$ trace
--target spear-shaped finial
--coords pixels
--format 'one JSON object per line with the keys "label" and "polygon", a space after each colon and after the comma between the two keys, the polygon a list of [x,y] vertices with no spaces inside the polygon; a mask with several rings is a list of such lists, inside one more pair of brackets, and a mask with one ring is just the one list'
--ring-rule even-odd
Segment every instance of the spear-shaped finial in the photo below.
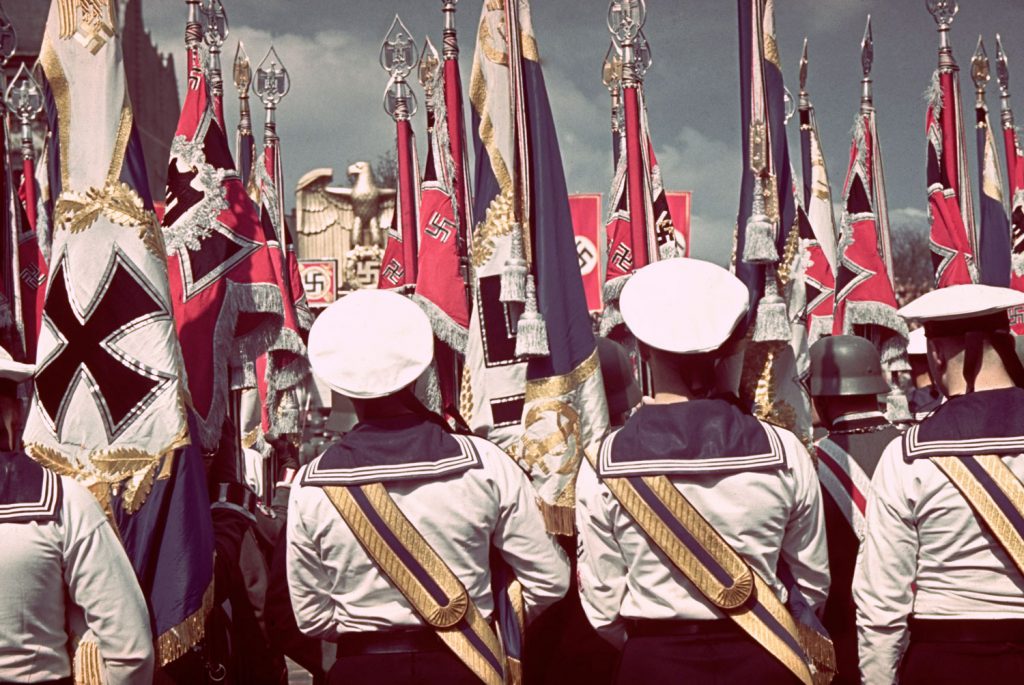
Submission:
{"label": "spear-shaped finial", "polygon": [[424,91],[425,106],[429,112],[433,109],[433,97],[440,73],[440,56],[429,37],[424,40],[418,67],[418,80]]}
{"label": "spear-shaped finial", "polygon": [[390,76],[384,95],[384,109],[395,121],[407,120],[417,112],[415,96],[409,88],[407,78],[418,63],[417,49],[413,37],[397,13],[381,45],[380,56],[380,65]]}
{"label": "spear-shaped finial", "polygon": [[949,31],[954,18],[959,10],[958,0],[926,0],[926,6],[936,23],[940,39],[940,67],[955,67],[956,64],[952,54],[952,47],[950,42]]}
{"label": "spear-shaped finial", "polygon": [[290,77],[275,49],[272,45],[256,70],[253,90],[264,106],[266,114],[265,125],[265,137],[271,138],[276,137],[276,127],[275,112],[278,105],[290,90]]}
{"label": "spear-shaped finial", "polygon": [[43,109],[43,97],[41,88],[33,76],[31,71],[24,62],[20,67],[4,96],[4,103],[7,110],[15,115],[21,124],[22,154],[24,159],[31,159],[34,155],[32,128],[32,123]]}
{"label": "spear-shaped finial", "polygon": [[1001,101],[1001,118],[1004,129],[1014,129],[1014,119],[1010,103],[1008,59],[1002,47],[1001,38],[997,32],[996,37],[996,57],[997,77],[999,85]]}
{"label": "spear-shaped finial", "polygon": [[457,59],[459,52],[455,20],[456,7],[458,0],[442,0],[442,10],[444,17],[444,24],[442,54],[445,59]]}
{"label": "spear-shaped finial", "polygon": [[972,79],[975,85],[977,98],[977,106],[984,107],[985,103],[985,92],[987,84],[991,77],[990,72],[990,63],[983,43],[983,39],[980,35],[976,50],[972,58],[971,65],[971,73]]}
{"label": "spear-shaped finial", "polygon": [[810,106],[809,98],[809,94],[806,88],[808,73],[809,60],[808,53],[808,39],[804,37],[802,53],[799,64],[799,90],[800,108],[805,109]]}
{"label": "spear-shaped finial", "polygon": [[243,135],[248,135],[252,133],[251,113],[249,102],[249,92],[252,79],[252,71],[249,58],[241,40],[237,45],[233,65],[233,81],[239,100],[239,116],[238,131]]}
{"label": "spear-shaped finial", "polygon": [[864,35],[862,39],[861,46],[862,88],[861,107],[862,111],[867,111],[873,108],[872,78],[871,77],[874,56],[873,37],[871,15],[868,13]]}
{"label": "spear-shaped finial", "polygon": [[621,97],[622,73],[622,59],[615,41],[611,40],[602,65],[602,81],[611,96],[611,121],[612,131],[616,133],[620,131]]}
{"label": "spear-shaped finial", "polygon": [[622,67],[621,85],[625,88],[635,88],[642,79],[643,75],[649,65],[650,49],[646,39],[642,38],[642,29],[646,21],[646,0],[610,0],[607,16],[607,26],[621,53]]}

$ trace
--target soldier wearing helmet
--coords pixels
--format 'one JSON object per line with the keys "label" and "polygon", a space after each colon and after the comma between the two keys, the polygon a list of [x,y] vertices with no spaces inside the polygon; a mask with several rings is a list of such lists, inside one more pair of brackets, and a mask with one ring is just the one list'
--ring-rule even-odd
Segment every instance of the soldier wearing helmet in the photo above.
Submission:
{"label": "soldier wearing helmet", "polygon": [[833,684],[860,683],[858,663],[854,602],[850,591],[858,547],[863,536],[865,507],[870,488],[870,478],[884,449],[900,433],[880,411],[880,398],[890,391],[883,377],[879,354],[872,343],[858,336],[844,335],[821,338],[810,347],[810,390],[816,410],[828,433],[816,442],[819,479],[822,485],[832,587],[825,609],[823,622],[835,644],[838,670]]}

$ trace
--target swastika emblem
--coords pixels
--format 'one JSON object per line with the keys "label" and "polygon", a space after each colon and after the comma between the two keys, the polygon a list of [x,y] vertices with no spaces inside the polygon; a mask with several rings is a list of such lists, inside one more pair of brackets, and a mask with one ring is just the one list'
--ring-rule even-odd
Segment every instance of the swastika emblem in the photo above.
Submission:
{"label": "swastika emblem", "polygon": [[337,262],[333,260],[300,260],[298,265],[304,292],[308,303],[314,306],[325,306],[335,301],[337,296]]}
{"label": "swastika emblem", "polygon": [[392,259],[383,270],[382,274],[387,281],[393,285],[399,285],[404,276],[404,269],[397,259]]}
{"label": "swastika emblem", "polygon": [[618,243],[609,260],[620,272],[629,273],[632,269],[633,265],[632,250],[624,243]]}
{"label": "swastika emblem", "polygon": [[597,251],[596,247],[590,239],[584,236],[576,236],[575,238],[578,258],[581,275],[585,276],[590,274],[596,267],[598,262],[597,257]]}
{"label": "swastika emblem", "polygon": [[455,225],[453,221],[448,218],[443,216],[438,212],[434,212],[428,224],[425,228],[424,233],[428,236],[436,239],[443,243],[446,243],[455,230]]}
{"label": "swastika emblem", "polygon": [[42,285],[46,280],[46,275],[42,273],[36,264],[30,263],[22,269],[20,274],[23,282],[29,287],[35,289]]}

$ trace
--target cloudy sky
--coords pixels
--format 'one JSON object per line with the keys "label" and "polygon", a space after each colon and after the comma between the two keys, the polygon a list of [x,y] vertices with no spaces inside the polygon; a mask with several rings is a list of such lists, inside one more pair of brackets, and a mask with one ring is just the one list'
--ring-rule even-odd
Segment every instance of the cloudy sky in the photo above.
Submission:
{"label": "cloudy sky", "polygon": [[[343,167],[358,159],[374,160],[393,143],[393,125],[379,104],[387,77],[378,64],[379,44],[397,11],[420,44],[428,33],[438,47],[442,27],[441,0],[225,0],[232,29],[225,51],[225,70],[228,75],[236,41],[242,40],[256,65],[272,42],[292,76],[292,90],[279,111],[279,130],[283,140],[288,184],[313,167],[334,167],[338,184],[345,182]],[[808,88],[815,106],[835,197],[840,193],[860,89],[860,42],[867,13],[873,16],[875,44],[875,96],[887,175],[890,211],[897,220],[924,221],[924,92],[936,63],[937,35],[923,0],[776,0],[776,22],[783,67],[790,89],[796,93],[798,63],[803,37],[809,37],[811,59]],[[695,255],[722,259],[731,240],[741,178],[736,7],[730,0],[649,0],[646,32],[656,60],[645,81],[651,130],[666,187],[693,190],[693,236]],[[571,192],[607,192],[612,173],[608,95],[600,80],[601,64],[608,45],[605,0],[534,0],[532,14]],[[974,106],[969,65],[979,34],[984,35],[990,57],[995,58],[994,33],[1001,30],[1010,60],[1019,118],[1024,121],[1024,8],[1021,0],[964,0],[953,27],[954,51],[961,65],[966,106]],[[175,52],[180,70],[185,2],[144,0],[144,16],[160,49]],[[463,77],[468,82],[480,0],[461,0],[458,11]],[[998,122],[998,96],[994,81],[989,88],[989,106]],[[790,125],[791,151],[800,153],[795,119]],[[228,98],[228,118],[233,121],[237,110],[233,96]],[[423,114],[416,121],[423,145]],[[968,149],[974,150],[973,132],[968,130]]]}

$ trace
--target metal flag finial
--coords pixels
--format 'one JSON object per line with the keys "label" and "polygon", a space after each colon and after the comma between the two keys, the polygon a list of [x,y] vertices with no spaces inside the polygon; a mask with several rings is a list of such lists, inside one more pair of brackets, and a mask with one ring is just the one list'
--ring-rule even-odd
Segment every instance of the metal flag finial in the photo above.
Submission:
{"label": "metal flag finial", "polygon": [[622,69],[622,60],[620,52],[615,42],[611,40],[602,65],[602,82],[610,92],[617,92],[621,85]]}
{"label": "metal flag finial", "polygon": [[806,87],[808,72],[808,38],[804,37],[802,53],[799,64],[799,84],[801,100],[805,99],[808,93],[807,92]]}
{"label": "metal flag finial", "polygon": [[444,17],[444,24],[442,48],[444,59],[457,59],[459,52],[455,19],[456,7],[458,0],[442,0],[442,10]]}
{"label": "metal flag finial", "polygon": [[414,38],[397,13],[381,45],[380,54],[380,65],[390,76],[383,98],[383,105],[386,112],[395,121],[406,120],[414,116],[417,110],[415,95],[408,86],[407,78],[419,62]]}
{"label": "metal flag finial", "polygon": [[240,97],[248,97],[248,93],[252,79],[252,71],[249,58],[244,48],[243,42],[239,41],[237,45],[233,65],[233,81]]}
{"label": "metal flag finial", "polygon": [[29,159],[33,154],[32,121],[42,112],[44,104],[42,89],[32,74],[26,63],[22,63],[19,69],[4,95],[4,104],[7,110],[15,115],[21,124],[22,150],[24,156]]}
{"label": "metal flag finial", "polygon": [[641,31],[646,21],[646,0],[610,0],[607,15],[607,25],[610,33],[621,54],[622,70],[621,83],[623,87],[635,88],[650,66],[652,57],[649,44]]}
{"label": "metal flag finial", "polygon": [[204,33],[204,38],[207,44],[212,49],[216,48],[218,52],[229,34],[229,25],[226,11],[221,0],[203,0],[201,10],[206,20],[206,25]]}
{"label": "metal flag finial", "polygon": [[290,89],[290,77],[275,49],[272,45],[257,68],[253,85],[253,90],[260,99],[266,109],[273,110],[287,94]]}
{"label": "metal flag finial", "polygon": [[865,78],[870,77],[872,70],[874,55],[871,15],[868,13],[866,23],[865,32],[861,44],[861,55],[862,71]]}
{"label": "metal flag finial", "polygon": [[1004,98],[1009,97],[1009,76],[1008,59],[1002,47],[1001,38],[997,32],[996,37],[996,50],[997,76],[1001,94]]}
{"label": "metal flag finial", "polygon": [[926,0],[926,7],[938,25],[940,31],[948,30],[958,12],[959,8],[957,0]]}
{"label": "metal flag finial", "polygon": [[441,62],[439,54],[428,35],[424,41],[418,66],[418,80],[421,86],[424,90],[425,100],[429,108],[440,74],[439,66]]}
{"label": "metal flag finial", "polygon": [[0,66],[5,66],[10,58],[13,56],[17,48],[17,34],[15,29],[0,3]]}
{"label": "metal flag finial", "polygon": [[984,103],[984,94],[987,84],[991,77],[990,72],[990,63],[983,42],[983,38],[979,36],[977,46],[971,62],[971,75],[975,85],[979,98],[980,102]]}

